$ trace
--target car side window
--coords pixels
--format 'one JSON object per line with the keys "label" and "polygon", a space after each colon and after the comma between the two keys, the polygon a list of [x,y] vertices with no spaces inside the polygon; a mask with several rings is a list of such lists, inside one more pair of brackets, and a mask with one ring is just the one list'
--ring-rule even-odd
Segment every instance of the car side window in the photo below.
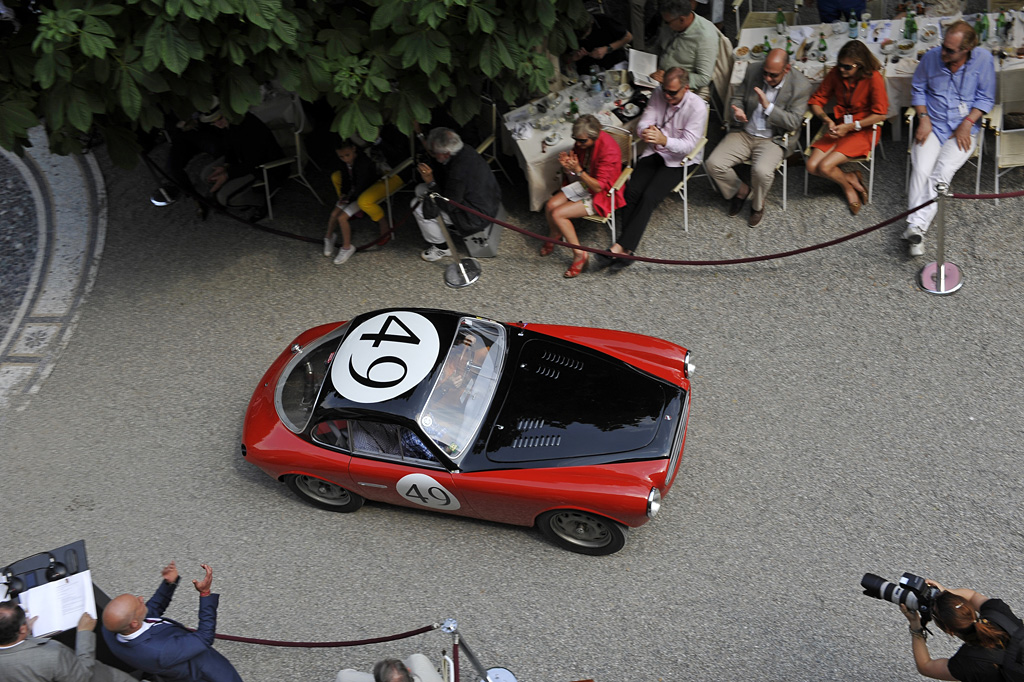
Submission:
{"label": "car side window", "polygon": [[347,420],[342,419],[330,419],[319,423],[313,428],[312,436],[315,441],[334,447],[345,449],[349,449],[349,437]]}
{"label": "car side window", "polygon": [[349,420],[350,437],[353,451],[358,453],[408,462],[412,464],[433,464],[440,467],[440,463],[418,436],[409,429],[398,425],[364,421]]}

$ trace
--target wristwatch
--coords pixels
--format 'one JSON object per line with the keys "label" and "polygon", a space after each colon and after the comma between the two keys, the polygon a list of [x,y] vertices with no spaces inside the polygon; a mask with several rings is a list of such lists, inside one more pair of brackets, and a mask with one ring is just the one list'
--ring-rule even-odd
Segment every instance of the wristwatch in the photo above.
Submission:
{"label": "wristwatch", "polygon": [[854,122],[854,127],[856,131],[860,131],[861,129],[861,124],[859,120],[858,120]]}

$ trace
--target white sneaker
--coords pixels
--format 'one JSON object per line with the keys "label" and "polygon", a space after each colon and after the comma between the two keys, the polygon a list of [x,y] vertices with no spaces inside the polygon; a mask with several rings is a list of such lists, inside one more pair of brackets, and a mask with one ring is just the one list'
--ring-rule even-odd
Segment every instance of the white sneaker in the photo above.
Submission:
{"label": "white sneaker", "polygon": [[446,248],[442,249],[432,245],[421,253],[421,258],[425,261],[430,262],[434,262],[446,257],[451,256],[451,250]]}
{"label": "white sneaker", "polygon": [[334,239],[325,237],[323,241],[324,243],[324,247],[323,252],[324,256],[329,257],[333,255],[334,245]]}
{"label": "white sneaker", "polygon": [[908,253],[911,257],[915,257],[924,255],[923,237],[923,232],[918,226],[912,225],[908,225],[901,237],[908,242]]}
{"label": "white sneaker", "polygon": [[343,248],[339,249],[337,256],[333,259],[333,264],[338,265],[342,264],[348,260],[356,252],[356,248],[351,245],[348,249]]}

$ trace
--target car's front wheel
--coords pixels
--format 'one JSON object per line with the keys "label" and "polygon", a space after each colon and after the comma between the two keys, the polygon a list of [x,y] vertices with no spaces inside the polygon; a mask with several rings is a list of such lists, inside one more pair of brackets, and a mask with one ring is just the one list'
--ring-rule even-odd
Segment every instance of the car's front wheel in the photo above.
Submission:
{"label": "car's front wheel", "polygon": [[291,490],[301,498],[314,505],[323,509],[336,512],[353,512],[359,509],[364,503],[364,498],[337,485],[316,477],[303,475],[290,475],[285,478],[285,482]]}
{"label": "car's front wheel", "polygon": [[538,519],[537,524],[541,532],[549,539],[564,549],[588,555],[610,555],[622,549],[626,541],[625,529],[619,524],[609,519],[586,512],[575,510],[556,510],[542,514]]}

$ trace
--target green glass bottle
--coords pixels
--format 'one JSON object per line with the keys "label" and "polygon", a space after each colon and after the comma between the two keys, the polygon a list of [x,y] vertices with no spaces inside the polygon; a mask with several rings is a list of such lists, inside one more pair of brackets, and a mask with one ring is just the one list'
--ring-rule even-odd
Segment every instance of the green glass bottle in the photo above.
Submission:
{"label": "green glass bottle", "polygon": [[1005,42],[1008,38],[1008,33],[1007,29],[1008,23],[1006,17],[1005,11],[1001,10],[997,19],[996,25],[997,27],[997,35],[999,39]]}
{"label": "green glass bottle", "polygon": [[820,38],[818,48],[822,56],[824,56],[828,49],[828,44],[825,37],[824,32],[820,33]]}
{"label": "green glass bottle", "polygon": [[767,35],[765,35],[764,39],[763,48],[765,56],[771,51],[771,44]]}
{"label": "green glass bottle", "polygon": [[907,15],[904,26],[904,38],[911,41],[916,42],[918,30],[914,12],[910,11]]}
{"label": "green glass bottle", "polygon": [[781,7],[778,7],[775,19],[777,33],[780,35],[784,35],[787,31],[787,24],[786,19]]}
{"label": "green glass bottle", "polygon": [[985,43],[988,39],[989,27],[989,23],[987,14],[983,12],[979,13],[979,14],[974,27],[980,43]]}

